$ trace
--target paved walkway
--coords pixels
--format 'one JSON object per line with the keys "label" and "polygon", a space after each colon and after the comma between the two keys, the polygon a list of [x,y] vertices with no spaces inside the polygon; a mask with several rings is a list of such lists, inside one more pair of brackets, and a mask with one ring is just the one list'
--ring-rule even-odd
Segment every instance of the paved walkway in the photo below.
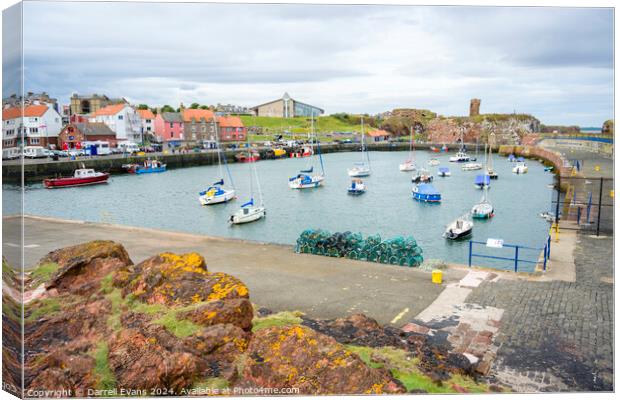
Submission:
{"label": "paved walkway", "polygon": [[[90,223],[83,223],[26,217],[25,222],[25,265],[32,266],[43,256],[52,250],[96,239],[114,240],[124,245],[134,262],[139,262],[160,252],[169,251],[180,253],[196,251],[205,257],[209,270],[226,272],[238,277],[246,283],[250,289],[252,302],[276,311],[285,310],[299,310],[314,318],[336,318],[361,312],[383,323],[401,324],[428,306],[443,291],[443,286],[431,283],[431,274],[417,269],[328,257],[294,253],[292,246],[286,246],[136,228]],[[18,259],[19,243],[11,243],[10,238],[19,236],[19,219],[6,217],[3,221],[3,253],[9,261]],[[461,279],[467,272],[455,270],[444,274],[445,285]]]}
{"label": "paved walkway", "polygon": [[519,280],[500,280],[496,282],[484,282],[469,295],[466,301],[485,307],[494,307],[504,310],[499,333],[494,340],[499,349],[490,375],[520,391],[540,391],[581,390],[586,391],[613,390],[613,238],[598,238],[579,234],[574,254],[576,269],[576,282],[531,282]]}

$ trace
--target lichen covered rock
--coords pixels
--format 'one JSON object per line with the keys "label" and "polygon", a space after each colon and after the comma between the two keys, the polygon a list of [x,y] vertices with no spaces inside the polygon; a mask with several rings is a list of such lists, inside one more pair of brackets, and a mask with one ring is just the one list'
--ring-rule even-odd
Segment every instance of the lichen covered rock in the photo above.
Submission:
{"label": "lichen covered rock", "polygon": [[365,394],[398,393],[404,392],[402,385],[395,381],[387,371],[370,368],[355,354],[346,349],[332,338],[300,325],[265,328],[255,333],[250,343],[243,366],[242,385],[275,388],[296,387],[303,394]]}

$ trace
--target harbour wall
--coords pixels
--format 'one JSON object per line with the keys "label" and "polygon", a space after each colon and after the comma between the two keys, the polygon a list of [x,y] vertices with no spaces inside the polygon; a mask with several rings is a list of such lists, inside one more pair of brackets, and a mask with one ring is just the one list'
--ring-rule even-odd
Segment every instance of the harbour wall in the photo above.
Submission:
{"label": "harbour wall", "polygon": [[[7,183],[20,184],[23,169],[24,182],[37,182],[47,178],[51,178],[59,176],[72,176],[75,169],[84,167],[115,174],[124,173],[123,164],[141,163],[148,158],[156,158],[167,165],[171,169],[218,164],[217,152],[213,150],[208,151],[180,153],[153,153],[142,156],[123,156],[81,157],[76,160],[61,159],[57,161],[49,160],[27,160],[23,164],[17,160],[3,162],[2,173],[3,181]],[[380,142],[367,144],[367,148],[372,151],[407,151],[409,147],[409,142]],[[341,143],[339,144],[320,144],[321,153],[326,154],[330,153],[360,151],[360,143]],[[228,162],[235,162],[235,155],[248,150],[246,147],[222,152]],[[427,150],[434,144],[424,143],[426,144],[416,143],[415,148],[422,150]],[[270,148],[259,147],[251,149],[257,151],[262,155]],[[459,144],[447,145],[450,150],[456,150]],[[286,147],[287,155],[294,149]],[[433,145],[439,148],[442,144]],[[474,144],[467,145],[472,148]]]}

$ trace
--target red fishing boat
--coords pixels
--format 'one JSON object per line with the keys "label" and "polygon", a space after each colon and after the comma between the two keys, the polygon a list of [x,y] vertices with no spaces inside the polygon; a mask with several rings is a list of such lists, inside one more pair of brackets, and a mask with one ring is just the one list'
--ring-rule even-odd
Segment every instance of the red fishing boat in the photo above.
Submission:
{"label": "red fishing boat", "polygon": [[259,160],[260,158],[260,154],[256,152],[252,152],[250,153],[246,152],[242,152],[235,155],[235,158],[237,162],[247,163],[251,162],[255,162]]}
{"label": "red fishing boat", "polygon": [[97,172],[93,169],[83,169],[76,169],[73,177],[65,177],[50,179],[46,179],[43,181],[45,188],[57,188],[90,185],[102,183],[106,183],[109,177],[109,173]]}

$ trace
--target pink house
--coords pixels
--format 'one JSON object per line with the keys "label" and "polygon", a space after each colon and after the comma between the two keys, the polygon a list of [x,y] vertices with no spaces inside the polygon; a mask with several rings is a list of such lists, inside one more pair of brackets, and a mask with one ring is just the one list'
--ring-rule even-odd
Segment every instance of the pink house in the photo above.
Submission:
{"label": "pink house", "polygon": [[167,142],[172,145],[179,145],[185,140],[184,135],[184,127],[182,115],[180,113],[165,112],[157,114],[155,118],[155,132],[157,136],[161,137],[163,141]]}

